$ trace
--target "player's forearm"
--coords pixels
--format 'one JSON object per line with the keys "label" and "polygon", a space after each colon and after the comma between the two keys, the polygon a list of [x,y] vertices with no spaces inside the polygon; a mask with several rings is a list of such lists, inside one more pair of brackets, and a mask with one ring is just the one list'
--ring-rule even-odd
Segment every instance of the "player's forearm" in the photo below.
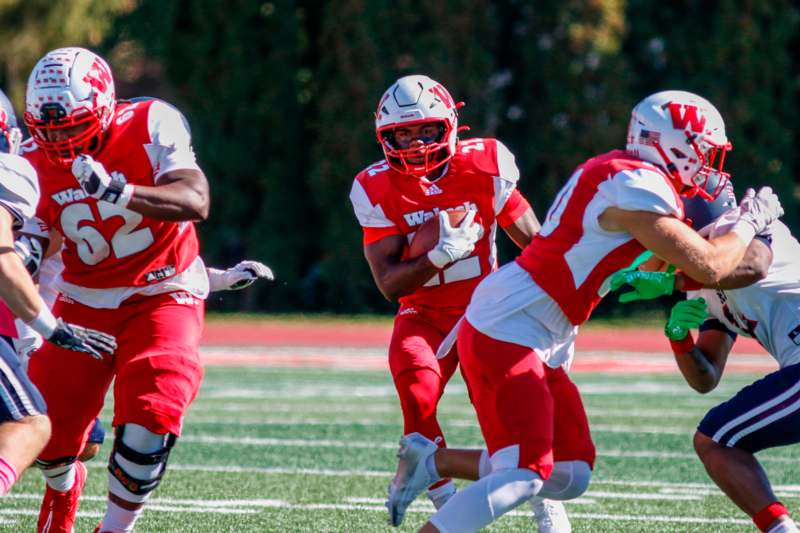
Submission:
{"label": "player's forearm", "polygon": [[39,315],[42,305],[42,301],[30,276],[21,261],[12,248],[2,247],[0,251],[0,297],[14,314],[25,322],[29,322]]}
{"label": "player's forearm", "polygon": [[728,234],[708,242],[708,247],[704,248],[695,260],[691,260],[683,264],[675,264],[692,278],[705,285],[716,287],[722,280],[731,275],[741,261],[747,249],[747,245],[735,234]]}
{"label": "player's forearm", "polygon": [[715,388],[719,382],[721,376],[719,371],[715,365],[711,362],[696,345],[689,352],[681,354],[674,354],[680,370],[688,384],[696,391],[704,394],[709,392]]}
{"label": "player's forearm", "polygon": [[199,221],[204,220],[208,217],[210,205],[208,187],[203,183],[187,183],[183,181],[176,181],[152,187],[146,186],[135,186],[133,194],[126,208],[149,217],[161,220],[176,221]]}
{"label": "player's forearm", "polygon": [[503,229],[515,244],[521,249],[525,248],[539,231],[541,227],[539,222],[533,210],[529,208],[526,212],[522,215],[513,223]]}
{"label": "player's forearm", "polygon": [[412,293],[421,287],[439,271],[430,261],[425,254],[412,260],[399,262],[385,266],[380,272],[373,270],[373,276],[379,289],[387,300],[394,301],[401,297]]}

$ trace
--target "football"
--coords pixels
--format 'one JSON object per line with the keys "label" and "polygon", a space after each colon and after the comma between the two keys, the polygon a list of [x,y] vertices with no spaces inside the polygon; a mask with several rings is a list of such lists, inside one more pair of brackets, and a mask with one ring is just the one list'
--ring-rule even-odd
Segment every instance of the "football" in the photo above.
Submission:
{"label": "football", "polygon": [[[434,216],[421,225],[414,235],[409,245],[409,252],[408,257],[412,259],[420,256],[432,249],[438,243],[439,237],[439,216]],[[455,210],[447,212],[451,226],[455,227],[460,225],[467,213],[467,210]]]}

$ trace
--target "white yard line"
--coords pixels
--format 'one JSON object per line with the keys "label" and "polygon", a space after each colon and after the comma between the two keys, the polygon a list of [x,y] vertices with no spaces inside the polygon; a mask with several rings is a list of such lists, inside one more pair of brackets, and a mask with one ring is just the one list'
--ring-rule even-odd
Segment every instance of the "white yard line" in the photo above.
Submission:
{"label": "white yard line", "polygon": [[[254,499],[218,500],[154,498],[146,505],[149,512],[235,514],[255,514],[265,509],[369,511],[385,513],[386,509],[383,504],[383,500],[374,498],[347,498],[345,503],[292,503],[281,500],[267,499]],[[679,523],[704,524],[749,524],[749,520],[726,518],[706,518],[686,516],[681,517],[641,514],[634,515],[576,512],[569,512],[572,519]],[[610,497],[624,499],[665,499],[663,495],[638,493],[628,495],[612,493],[608,496],[603,493],[588,493],[587,497]],[[30,509],[2,509],[0,515],[37,516],[39,511]],[[429,502],[420,502],[412,505],[407,512],[415,513],[431,513],[433,509]],[[12,494],[5,496],[12,499],[36,501],[41,498],[40,494]],[[100,517],[103,513],[95,511],[82,511],[77,514],[82,517]],[[105,497],[91,496],[83,496],[84,501],[105,501]],[[527,509],[510,512],[510,516],[529,516]],[[583,506],[594,502],[582,502]],[[567,505],[573,505],[578,502],[572,502]]]}
{"label": "white yard line", "polygon": [[[219,424],[248,427],[295,426],[315,426],[320,427],[333,426],[399,427],[400,422],[390,422],[384,419],[336,420],[309,418],[284,418],[280,419],[258,418],[241,418],[235,419],[197,416],[188,418],[186,422],[187,426],[198,425],[210,425]],[[630,433],[688,435],[694,432],[694,427],[635,426],[624,426],[604,424],[591,424],[591,432]],[[443,427],[459,427],[478,428],[477,422],[473,420],[449,420],[445,418],[440,421]]]}
{"label": "white yard line", "polygon": [[[192,443],[242,445],[261,447],[271,446],[292,447],[320,447],[370,449],[396,449],[398,445],[394,443],[354,441],[326,439],[295,439],[244,437],[238,437],[198,434],[200,435],[185,435],[180,438],[181,442]],[[608,457],[632,459],[686,459],[697,460],[696,454],[687,452],[664,452],[644,450],[599,449],[597,454],[602,457]],[[762,456],[758,459],[764,462],[797,463],[800,458],[788,456]],[[455,448],[466,447],[462,445],[451,443],[450,447]]]}

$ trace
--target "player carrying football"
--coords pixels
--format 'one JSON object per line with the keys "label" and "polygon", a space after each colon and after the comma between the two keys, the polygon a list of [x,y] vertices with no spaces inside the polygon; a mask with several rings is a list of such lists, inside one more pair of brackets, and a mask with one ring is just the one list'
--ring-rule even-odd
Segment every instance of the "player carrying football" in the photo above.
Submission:
{"label": "player carrying football", "polygon": [[[800,245],[781,221],[774,221],[751,242],[743,259],[732,273],[712,286],[703,287],[680,272],[626,272],[617,276],[616,284],[629,283],[635,288],[626,300],[647,299],[670,293],[675,289],[687,291],[687,299],[675,305],[665,329],[680,370],[690,385],[701,394],[714,390],[721,378],[729,354],[738,334],[755,338],[778,362],[780,369],[744,388],[732,398],[710,410],[700,423],[694,437],[695,448],[709,475],[737,506],[750,516],[761,531],[773,533],[789,533],[798,531],[785,506],[779,502],[763,469],[754,454],[764,449],[800,443],[800,301]],[[685,201],[686,215],[701,234],[714,238],[730,232],[736,219],[735,200],[731,189],[712,202],[697,198]],[[700,332],[696,343],[689,330],[698,327]]]}
{"label": "player carrying football", "polygon": [[[499,224],[519,247],[524,247],[540,227],[533,211],[516,188],[519,173],[513,155],[499,140],[488,138],[458,139],[458,106],[441,84],[423,75],[400,77],[382,96],[375,115],[377,139],[386,157],[357,174],[349,197],[363,231],[364,252],[378,288],[387,299],[400,303],[389,348],[389,364],[404,416],[404,433],[420,432],[443,448],[446,444],[436,416],[437,403],[459,362],[455,351],[438,361],[434,355],[439,345],[463,313],[474,287],[497,265],[494,235]],[[431,217],[440,217],[440,238],[432,250],[415,258],[408,257],[409,243],[417,230]],[[451,480],[432,481],[428,495],[438,509],[456,490]],[[466,210],[468,214],[458,227],[451,227],[445,210]],[[392,522],[397,525],[403,516],[392,516]]]}
{"label": "player carrying football", "polygon": [[[706,241],[684,223],[680,193],[715,197],[728,177],[722,170],[725,153],[730,147],[719,112],[704,98],[682,91],[664,91],[647,97],[633,109],[625,151],[617,150],[593,158],[578,167],[556,198],[538,235],[516,260],[490,275],[477,287],[458,332],[459,357],[490,457],[491,472],[454,496],[425,523],[420,532],[475,532],[536,494],[553,491],[578,495],[588,487],[588,476],[559,476],[553,460],[593,464],[594,451],[585,414],[576,387],[572,400],[580,414],[566,419],[558,416],[561,402],[569,396],[554,397],[544,369],[568,364],[574,354],[574,341],[579,328],[609,289],[609,277],[630,263],[647,248],[703,283],[715,283],[732,273],[754,237],[782,214],[780,203],[768,187],[742,202],[729,233]],[[450,450],[438,450],[417,438],[401,451],[399,470],[404,473],[402,494],[417,494],[436,477]],[[389,502],[403,509],[414,499],[406,497]]]}
{"label": "player carrying football", "polygon": [[66,320],[91,325],[116,336],[119,346],[114,357],[100,360],[77,356],[48,344],[32,356],[28,373],[49,405],[53,434],[38,461],[47,483],[38,523],[38,532],[71,532],[87,470],[77,459],[111,382],[114,378],[114,425],[116,438],[109,462],[107,510],[97,531],[130,532],[146,501],[163,477],[169,453],[180,434],[183,417],[198,390],[203,373],[197,353],[209,280],[198,252],[198,242],[193,222],[207,218],[209,207],[208,181],[194,159],[189,129],[181,113],[159,100],[117,101],[111,71],[104,60],[90,51],[75,47],[53,50],[38,61],[28,80],[25,120],[33,139],[22,150],[38,173],[43,194],[36,213],[42,224],[30,227],[45,240],[51,227],[64,236],[62,283],[53,312]]}

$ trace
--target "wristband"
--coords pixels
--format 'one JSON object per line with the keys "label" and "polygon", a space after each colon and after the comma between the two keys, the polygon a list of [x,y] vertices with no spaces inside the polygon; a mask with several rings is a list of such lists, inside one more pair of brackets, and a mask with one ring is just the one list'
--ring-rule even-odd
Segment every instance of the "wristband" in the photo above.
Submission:
{"label": "wristband", "polygon": [[45,339],[49,339],[53,334],[58,326],[57,320],[45,303],[40,299],[41,309],[38,315],[26,324],[38,333],[42,335]]}
{"label": "wristband", "polygon": [[747,245],[752,241],[756,234],[754,226],[750,223],[746,221],[740,219],[733,226],[730,231],[735,232],[740,239]]}
{"label": "wristband", "polygon": [[677,341],[670,339],[670,345],[674,354],[678,355],[687,353],[691,352],[695,345],[695,342],[690,331],[685,338]]}
{"label": "wristband", "polygon": [[438,269],[442,269],[446,266],[452,261],[448,255],[437,247],[427,252],[427,257],[432,264]]}
{"label": "wristband", "polygon": [[123,188],[116,202],[117,205],[124,208],[129,204],[133,196],[134,192],[134,185],[130,184],[126,184]]}

